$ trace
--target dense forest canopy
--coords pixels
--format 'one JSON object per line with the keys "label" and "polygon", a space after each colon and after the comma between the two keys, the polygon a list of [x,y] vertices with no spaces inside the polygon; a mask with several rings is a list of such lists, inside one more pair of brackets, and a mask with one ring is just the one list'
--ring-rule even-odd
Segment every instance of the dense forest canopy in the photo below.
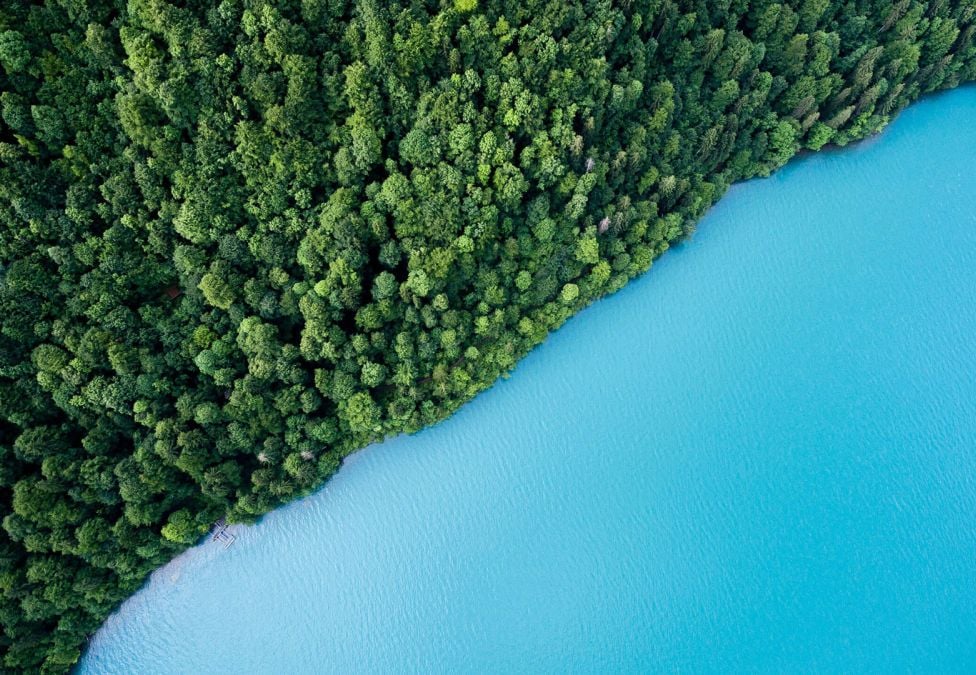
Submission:
{"label": "dense forest canopy", "polygon": [[0,9],[0,648],[4,670],[65,672],[78,658],[87,636],[152,570],[198,539],[220,517],[244,523],[320,485],[350,452],[390,434],[412,432],[443,418],[490,384],[578,309],[648,269],[734,181],[771,172],[800,150],[850,142],[878,130],[919,94],[976,78],[975,1],[859,0],[133,0],[7,0]]}

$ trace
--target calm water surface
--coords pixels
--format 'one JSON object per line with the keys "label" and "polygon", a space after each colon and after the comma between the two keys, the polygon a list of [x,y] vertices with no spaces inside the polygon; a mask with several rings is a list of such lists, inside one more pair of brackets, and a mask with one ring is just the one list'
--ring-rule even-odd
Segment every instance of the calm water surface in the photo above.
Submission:
{"label": "calm water surface", "polygon": [[443,425],[360,452],[319,494],[269,515],[258,527],[237,530],[238,542],[227,551],[208,541],[161,570],[103,626],[81,666],[81,673],[566,672],[662,670],[709,671],[974,671],[976,656],[976,87],[928,99],[905,112],[881,137],[847,150],[805,157],[768,179],[738,186],[703,220],[693,241],[666,255],[648,275],[570,321],[503,381]]}

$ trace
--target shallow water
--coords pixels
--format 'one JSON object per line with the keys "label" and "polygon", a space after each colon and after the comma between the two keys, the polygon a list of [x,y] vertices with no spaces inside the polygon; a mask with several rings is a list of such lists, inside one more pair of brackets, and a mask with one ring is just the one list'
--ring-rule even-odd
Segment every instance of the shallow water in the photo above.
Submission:
{"label": "shallow water", "polygon": [[238,540],[228,551],[209,541],[160,570],[97,633],[79,671],[86,673],[534,672],[672,670],[973,671],[976,662],[976,87],[924,100],[906,112],[880,137],[851,148],[804,157],[768,179],[737,186],[705,217],[692,241],[665,255],[651,273],[573,319],[519,365],[514,373],[440,426],[360,452],[320,493],[269,515],[258,527],[236,529]]}

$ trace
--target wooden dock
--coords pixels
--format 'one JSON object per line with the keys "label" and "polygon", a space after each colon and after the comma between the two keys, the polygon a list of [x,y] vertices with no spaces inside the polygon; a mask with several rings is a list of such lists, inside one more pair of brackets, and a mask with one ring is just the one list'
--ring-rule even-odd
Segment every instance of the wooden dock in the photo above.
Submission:
{"label": "wooden dock", "polygon": [[215,523],[212,533],[212,539],[223,544],[223,548],[226,549],[230,547],[236,540],[236,536],[229,532],[225,519],[222,518]]}

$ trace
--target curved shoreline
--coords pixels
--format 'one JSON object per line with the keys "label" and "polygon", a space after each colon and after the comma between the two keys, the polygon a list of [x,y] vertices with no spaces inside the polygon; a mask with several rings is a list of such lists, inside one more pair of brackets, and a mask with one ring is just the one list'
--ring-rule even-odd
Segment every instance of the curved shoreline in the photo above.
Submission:
{"label": "curved shoreline", "polygon": [[[297,508],[297,505],[289,505],[291,506],[285,507],[275,512],[276,514],[284,510],[289,510],[295,508]],[[406,439],[396,439],[395,443],[396,442],[402,444],[407,442]],[[247,538],[248,537],[244,537],[243,539],[242,537],[242,543],[246,542]],[[198,547],[198,548],[193,550],[199,551],[203,550]],[[943,95],[947,96],[951,96],[954,94],[943,94]],[[539,352],[539,350],[534,350],[534,354]],[[317,499],[321,499],[321,492],[320,494],[319,492],[320,497],[315,498]],[[344,473],[340,473],[340,477],[345,473],[347,472],[342,472]],[[438,429],[439,428],[444,425],[438,425]],[[388,441],[387,444],[388,444],[394,441]],[[668,256],[668,258],[672,257],[673,256]],[[113,617],[115,616],[117,615],[113,615]],[[971,92],[971,87],[970,90]],[[537,357],[540,358],[542,357]],[[167,568],[162,568],[165,569]]]}

